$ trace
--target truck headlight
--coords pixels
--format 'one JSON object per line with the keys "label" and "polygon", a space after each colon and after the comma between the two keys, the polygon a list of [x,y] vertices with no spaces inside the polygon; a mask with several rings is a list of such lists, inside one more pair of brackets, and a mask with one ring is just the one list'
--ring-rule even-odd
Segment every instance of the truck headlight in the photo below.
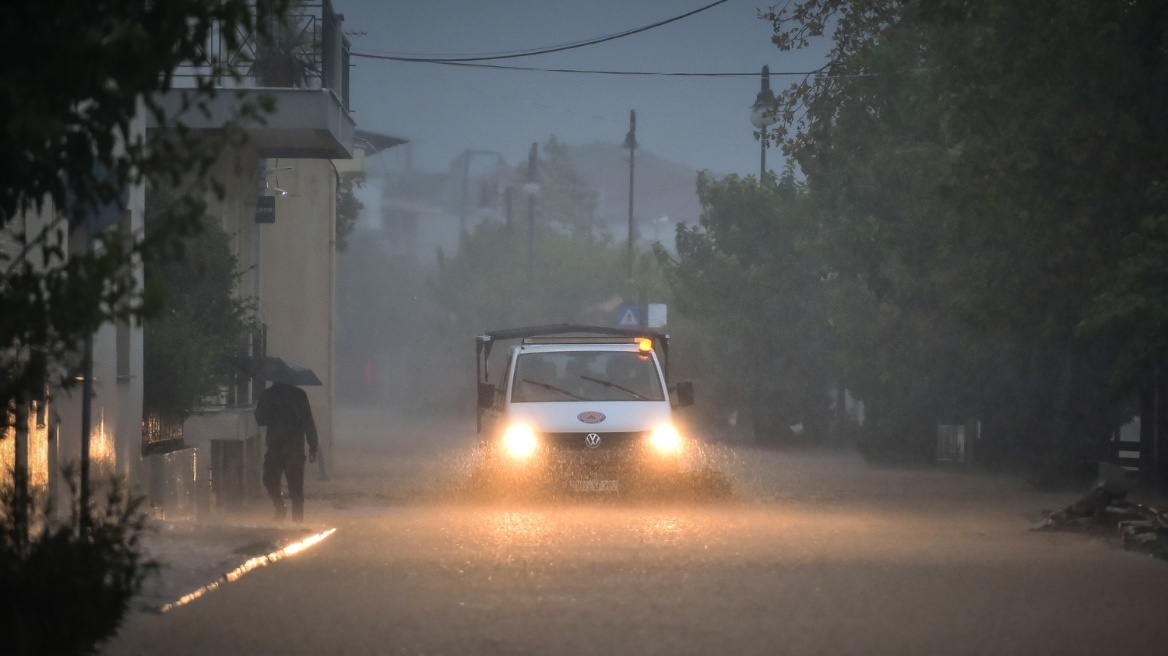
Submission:
{"label": "truck headlight", "polygon": [[502,445],[505,452],[511,457],[517,459],[526,459],[533,455],[538,447],[538,440],[533,430],[525,424],[517,423],[509,426],[502,435]]}
{"label": "truck headlight", "polygon": [[665,424],[654,429],[650,434],[649,439],[649,443],[654,450],[659,453],[665,455],[670,455],[675,454],[681,451],[683,443],[681,435],[673,425],[669,424]]}

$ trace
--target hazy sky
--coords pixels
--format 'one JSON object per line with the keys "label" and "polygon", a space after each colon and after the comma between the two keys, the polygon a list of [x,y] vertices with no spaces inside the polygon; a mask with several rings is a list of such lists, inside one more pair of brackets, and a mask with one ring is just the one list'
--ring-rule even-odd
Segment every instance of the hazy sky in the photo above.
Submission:
{"label": "hazy sky", "polygon": [[[464,148],[498,151],[510,165],[525,160],[530,144],[554,134],[568,144],[624,141],[630,108],[637,111],[637,138],[642,151],[716,173],[757,174],[759,151],[748,116],[761,82],[758,73],[765,63],[773,72],[810,70],[822,59],[823,53],[781,53],[770,41],[771,25],[757,18],[758,9],[768,6],[755,0],[731,0],[693,16],[637,35],[565,52],[493,62],[504,65],[669,72],[754,72],[753,76],[717,78],[633,77],[476,69],[353,58],[351,102],[359,128],[405,137],[413,142],[413,166],[428,170],[446,170]],[[706,0],[332,0],[336,11],[345,15],[345,27],[355,52],[433,56],[472,55],[552,46],[604,36],[664,20],[712,3]],[[368,172],[401,166],[405,150],[400,147],[367,164]],[[772,88],[780,88],[799,78],[772,75]],[[782,167],[776,150],[768,152],[768,169]]]}

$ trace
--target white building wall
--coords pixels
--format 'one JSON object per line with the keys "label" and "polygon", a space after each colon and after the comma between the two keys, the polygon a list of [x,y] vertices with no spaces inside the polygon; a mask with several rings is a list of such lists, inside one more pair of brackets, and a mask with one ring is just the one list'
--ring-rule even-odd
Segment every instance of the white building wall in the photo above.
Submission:
{"label": "white building wall", "polygon": [[270,168],[291,167],[278,173],[279,186],[289,193],[276,199],[276,223],[260,226],[261,319],[267,326],[267,355],[285,358],[312,369],[325,385],[305,387],[314,414],[326,466],[331,469],[333,458],[334,349],[335,229],[336,174],[329,160],[282,159],[270,162]]}
{"label": "white building wall", "polygon": [[[0,429],[0,486],[12,485],[13,473],[18,466],[27,468],[30,484],[35,487],[43,486],[50,482],[52,473],[56,468],[51,447],[49,426],[55,423],[53,419],[57,403],[56,399],[50,399],[43,426],[33,414],[33,407],[28,408],[29,415],[21,427],[19,414],[16,418],[17,422]],[[56,213],[51,202],[47,201],[41,211],[30,211],[0,228],[0,250],[6,257],[15,258],[24,249],[18,234],[37,235],[55,219]],[[34,268],[41,268],[40,250],[34,249],[29,255],[29,260]],[[49,243],[57,238],[50,238]]]}
{"label": "white building wall", "polygon": [[[233,240],[242,271],[240,294],[258,299],[259,319],[268,326],[267,353],[284,357],[314,369],[325,385],[307,388],[327,465],[331,468],[333,449],[335,261],[336,172],[328,160],[283,160],[267,162],[268,167],[291,166],[290,170],[277,172],[279,185],[291,193],[277,199],[275,224],[257,225],[254,221],[255,200],[263,179],[257,173],[263,163],[253,150],[244,148],[225,153],[214,174],[227,188],[221,200],[208,194],[208,212],[219,219]],[[102,326],[93,337],[94,389],[90,431],[91,479],[96,483],[112,472],[124,475],[142,492],[147,491],[149,472],[142,458],[143,331],[140,325],[134,323]],[[201,496],[206,494],[211,439],[242,439],[259,434],[249,408],[208,412],[191,417],[184,428],[188,445],[196,448],[196,477]],[[57,442],[51,447],[50,480],[58,495],[68,488],[52,480],[63,464],[80,462],[82,417],[81,385],[53,392],[48,413],[48,429],[56,428]],[[138,232],[144,227],[145,189],[132,188],[121,228]],[[84,243],[84,234],[76,233],[71,238],[71,251]],[[46,223],[53,215],[51,211],[29,221]],[[144,119],[134,123],[136,134],[145,134]],[[135,275],[141,280],[141,266],[136,263]],[[67,507],[61,497],[59,507]]]}
{"label": "white building wall", "polygon": [[[101,483],[112,474],[122,475],[141,493],[145,486],[141,455],[143,332],[138,322],[120,324],[106,323],[93,336],[93,390],[90,429],[90,477],[94,484]],[[54,475],[58,473],[61,465],[80,463],[83,424],[81,383],[69,389],[55,391],[50,414],[59,420]],[[128,231],[140,235],[144,227],[145,187],[137,186],[129,190],[128,203],[119,225],[108,229]],[[84,249],[85,234],[75,230],[70,237],[70,250],[76,252]],[[132,133],[136,137],[145,135],[145,118],[141,115],[132,123]],[[140,286],[143,278],[141,262],[134,262],[134,275]],[[56,486],[59,494],[63,486]]]}
{"label": "white building wall", "polygon": [[[318,429],[325,465],[331,469],[333,450],[334,352],[335,219],[336,173],[328,160],[304,159],[261,160],[253,150],[243,150],[223,156],[215,172],[226,188],[223,198],[210,200],[208,210],[231,236],[242,273],[239,295],[255,299],[258,320],[267,327],[267,355],[282,357],[311,368],[325,385],[305,387]],[[197,493],[204,501],[210,498],[211,439],[245,440],[261,435],[250,406],[210,410],[190,416],[184,424],[184,443],[197,449]],[[269,190],[277,187],[289,193],[276,199],[276,223],[258,225],[254,220],[256,199],[265,183],[263,172],[266,167]],[[247,481],[257,481],[259,461],[245,462]],[[245,482],[249,490],[258,493],[258,486]],[[308,484],[316,477],[307,475]]]}
{"label": "white building wall", "polygon": [[[207,214],[217,219],[224,230],[229,236],[241,275],[236,292],[241,298],[260,299],[259,272],[255,266],[257,226],[254,221],[256,200],[262,181],[258,156],[252,148],[240,147],[223,154],[210,174],[224,185],[223,197],[207,194]],[[192,415],[185,420],[183,428],[184,445],[195,450],[195,495],[201,513],[212,509],[211,471],[212,465],[212,440],[232,440],[243,441],[260,435],[249,403],[233,408],[209,407]],[[245,461],[245,491],[256,492],[259,461]]]}

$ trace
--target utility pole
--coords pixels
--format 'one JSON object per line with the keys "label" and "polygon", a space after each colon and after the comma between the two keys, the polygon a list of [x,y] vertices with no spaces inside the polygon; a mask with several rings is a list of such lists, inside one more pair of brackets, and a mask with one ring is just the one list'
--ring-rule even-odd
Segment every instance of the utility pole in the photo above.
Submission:
{"label": "utility pole", "polygon": [[630,126],[624,142],[623,147],[629,149],[630,156],[629,163],[629,192],[628,215],[628,280],[632,282],[633,276],[634,250],[634,187],[635,151],[638,146],[635,135],[636,125],[635,110],[630,110]]}
{"label": "utility pole", "polygon": [[536,171],[538,147],[538,143],[533,143],[529,152],[527,180],[523,186],[528,195],[528,281],[529,289],[533,281],[534,265],[534,215],[535,197],[539,190],[539,185],[536,178]]}
{"label": "utility pole", "polygon": [[468,148],[464,150],[462,161],[462,180],[459,227],[459,241],[460,247],[465,238],[468,207],[469,164],[472,151]]}
{"label": "utility pole", "polygon": [[761,88],[752,107],[751,122],[760,132],[760,139],[761,147],[759,183],[761,183],[766,171],[766,153],[768,142],[767,129],[776,122],[773,107],[775,97],[770,87],[770,79],[769,66],[763,65],[761,73]]}

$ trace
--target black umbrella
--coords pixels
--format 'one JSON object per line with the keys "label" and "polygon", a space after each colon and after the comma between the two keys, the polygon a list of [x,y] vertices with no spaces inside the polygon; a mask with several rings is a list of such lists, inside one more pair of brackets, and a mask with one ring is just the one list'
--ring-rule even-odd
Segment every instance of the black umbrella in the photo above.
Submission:
{"label": "black umbrella", "polygon": [[249,363],[248,369],[251,376],[255,378],[292,385],[313,386],[324,385],[317,375],[309,368],[279,357],[252,358]]}

